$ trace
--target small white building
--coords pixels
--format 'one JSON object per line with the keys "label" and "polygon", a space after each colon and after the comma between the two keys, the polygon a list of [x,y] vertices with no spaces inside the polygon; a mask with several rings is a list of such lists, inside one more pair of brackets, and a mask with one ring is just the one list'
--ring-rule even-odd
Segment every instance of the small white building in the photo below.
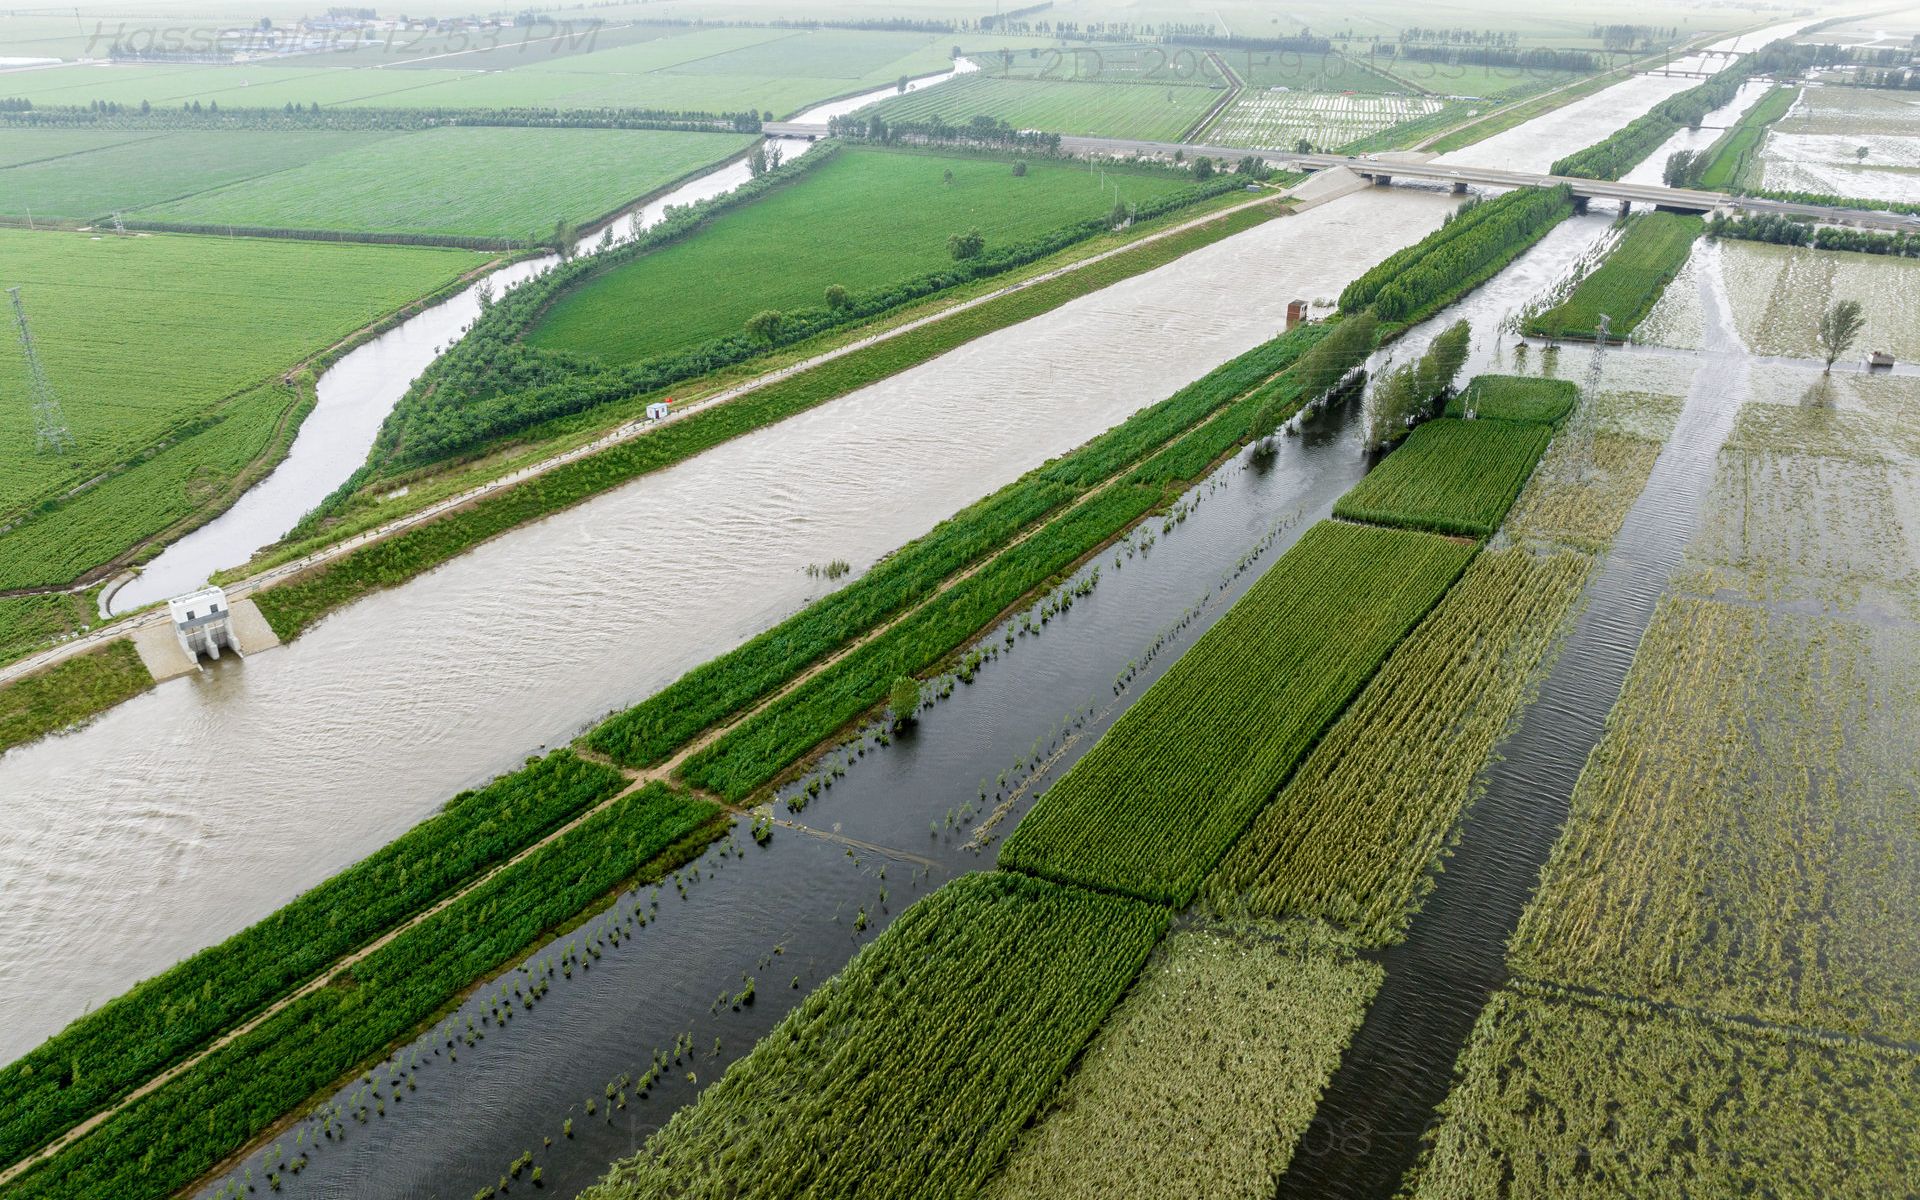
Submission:
{"label": "small white building", "polygon": [[666,402],[656,401],[648,404],[645,411],[647,420],[654,421],[664,419],[670,414],[670,405]]}
{"label": "small white building", "polygon": [[237,649],[232,629],[230,609],[222,588],[210,586],[201,590],[169,600],[168,604],[175,631],[188,655],[194,657],[204,654],[216,659],[220,657],[223,648]]}

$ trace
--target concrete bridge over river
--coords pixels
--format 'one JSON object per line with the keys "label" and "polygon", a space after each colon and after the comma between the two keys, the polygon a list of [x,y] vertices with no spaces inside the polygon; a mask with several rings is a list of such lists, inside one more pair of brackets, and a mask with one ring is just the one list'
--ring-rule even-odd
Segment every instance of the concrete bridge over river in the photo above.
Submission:
{"label": "concrete bridge over river", "polygon": [[[1718,192],[1563,176],[1454,163],[1415,152],[1357,156],[1227,146],[1072,136],[1061,137],[1062,152],[1086,157],[1173,156],[1178,153],[1187,159],[1202,157],[1235,161],[1251,155],[1279,167],[1311,171],[1345,168],[1381,186],[1396,179],[1448,184],[1456,192],[1464,192],[1471,186],[1502,188],[1569,186],[1581,207],[1592,199],[1680,212],[1703,213],[1715,212],[1806,217],[1825,222],[1879,230],[1920,233],[1920,217],[1879,211],[1735,196]],[[827,125],[771,122],[762,127],[767,135],[815,140],[828,136]]]}

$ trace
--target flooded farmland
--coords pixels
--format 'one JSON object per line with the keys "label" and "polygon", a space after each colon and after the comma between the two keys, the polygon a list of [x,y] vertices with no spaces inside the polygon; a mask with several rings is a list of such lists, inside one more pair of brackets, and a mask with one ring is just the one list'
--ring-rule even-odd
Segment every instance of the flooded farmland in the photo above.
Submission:
{"label": "flooded farmland", "polygon": [[[1290,299],[1332,297],[1346,279],[1439,224],[1452,200],[1403,187],[1369,192],[1264,226],[491,543],[417,581],[342,611],[286,650],[162,687],[76,734],[0,756],[0,790],[23,801],[0,865],[11,903],[0,919],[0,1056],[24,1050],[78,1011],[253,919],[405,829],[457,790],[517,764],[793,611],[819,592],[806,567],[841,558],[861,569],[946,514],[1273,334]],[[241,1168],[257,1178],[292,1154],[312,1159],[277,1191],[310,1196],[461,1196],[490,1185],[520,1151],[535,1152],[557,1194],[570,1194],[628,1151],[910,902],[953,873],[991,864],[995,838],[973,836],[1012,779],[998,833],[1010,830],[1034,792],[1060,773],[1366,466],[1352,401],[1312,420],[1269,457],[1243,453],[1190,494],[1186,520],[1148,525],[1095,566],[1106,573],[1038,638],[1008,626],[985,639],[1012,648],[890,746],[834,755],[844,772],[817,798],[779,803],[773,844],[723,843],[682,874],[688,888],[645,888],[533,958]],[[1376,1066],[1413,1045],[1427,1052],[1417,1068],[1445,1086],[1453,1024],[1477,1011],[1505,943],[1472,896],[1530,885],[1550,814],[1507,814],[1496,797],[1475,814],[1457,880],[1435,897],[1336,1090],[1322,1121],[1373,1120],[1342,1104],[1379,1099]],[[1664,548],[1698,496],[1693,459],[1717,446],[1732,412],[1697,386],[1682,419],[1688,451],[1664,458],[1575,637],[1593,639],[1599,677],[1631,656],[1644,581],[1663,571]],[[1519,367],[1497,330],[1607,232],[1604,214],[1569,220],[1493,282],[1401,344],[1403,355],[1461,315],[1476,326],[1475,371]],[[612,947],[502,1025],[504,990],[618,926]],[[1525,787],[1578,765],[1579,729],[1528,748],[1525,726],[1509,749]],[[1604,681],[1571,679],[1543,696],[1541,723],[1605,712]],[[1501,820],[1533,821],[1516,848],[1469,857]],[[1613,363],[1565,353],[1559,373],[1604,384]],[[1719,355],[1731,326],[1710,298],[1703,307]],[[674,1065],[642,1098],[632,1082],[662,1059]],[[1335,1160],[1303,1147],[1298,1179]],[[745,981],[758,990],[752,1003],[727,1002]]]}

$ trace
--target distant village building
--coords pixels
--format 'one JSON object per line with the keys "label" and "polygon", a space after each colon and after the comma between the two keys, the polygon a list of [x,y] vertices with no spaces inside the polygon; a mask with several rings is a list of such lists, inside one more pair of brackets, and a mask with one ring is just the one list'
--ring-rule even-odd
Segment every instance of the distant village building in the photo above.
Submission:
{"label": "distant village building", "polygon": [[184,649],[192,657],[203,655],[218,659],[223,649],[237,649],[232,630],[229,605],[222,589],[211,585],[202,590],[169,600],[169,608],[175,630]]}
{"label": "distant village building", "polygon": [[1305,321],[1307,310],[1307,302],[1301,299],[1297,299],[1289,302],[1286,312],[1286,331],[1292,331]]}
{"label": "distant village building", "polygon": [[656,401],[648,404],[646,408],[646,418],[651,421],[664,419],[671,413],[669,402]]}

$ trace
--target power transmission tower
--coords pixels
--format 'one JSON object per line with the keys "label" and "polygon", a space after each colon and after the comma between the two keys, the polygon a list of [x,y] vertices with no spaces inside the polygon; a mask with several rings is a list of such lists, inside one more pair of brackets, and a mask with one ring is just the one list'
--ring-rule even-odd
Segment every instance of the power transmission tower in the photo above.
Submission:
{"label": "power transmission tower", "polygon": [[28,367],[32,396],[31,405],[34,422],[37,452],[62,454],[74,448],[75,440],[68,425],[61,405],[38,358],[20,295],[20,288],[16,286],[8,289],[25,360]]}
{"label": "power transmission tower", "polygon": [[127,236],[127,232],[122,221],[121,214],[116,210],[112,215],[112,219],[116,234],[123,237]]}

